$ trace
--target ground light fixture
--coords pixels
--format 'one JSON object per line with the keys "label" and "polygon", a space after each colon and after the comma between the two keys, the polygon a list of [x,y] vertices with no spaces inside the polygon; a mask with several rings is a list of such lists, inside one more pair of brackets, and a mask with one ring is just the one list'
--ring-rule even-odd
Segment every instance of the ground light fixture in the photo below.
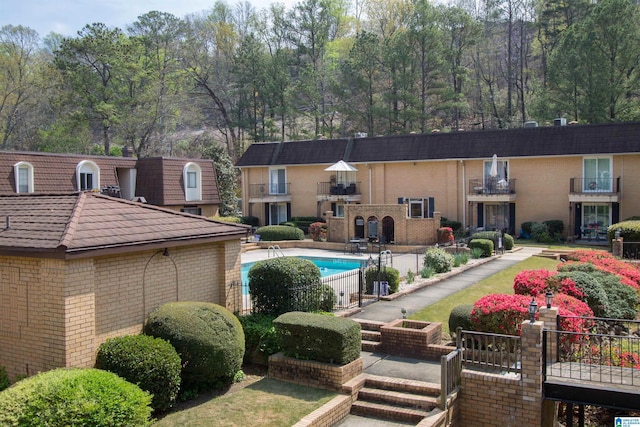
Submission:
{"label": "ground light fixture", "polygon": [[403,307],[401,310],[403,320],[404,319],[406,318],[406,314],[407,312],[406,308]]}
{"label": "ground light fixture", "polygon": [[547,291],[545,294],[545,298],[546,306],[549,310],[551,307],[552,302],[554,294],[550,291]]}
{"label": "ground light fixture", "polygon": [[533,297],[529,305],[528,310],[530,317],[530,322],[532,325],[535,321],[535,316],[537,312],[538,306],[538,305]]}

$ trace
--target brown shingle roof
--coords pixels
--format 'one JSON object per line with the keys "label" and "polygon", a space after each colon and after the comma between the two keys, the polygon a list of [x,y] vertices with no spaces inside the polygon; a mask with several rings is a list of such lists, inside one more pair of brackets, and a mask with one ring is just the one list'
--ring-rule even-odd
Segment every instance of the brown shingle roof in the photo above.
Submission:
{"label": "brown shingle roof", "polygon": [[[252,144],[235,165],[240,167],[275,165],[318,164],[331,164],[341,159],[351,163],[460,159],[489,158],[495,154],[505,158],[636,153],[640,152],[640,123],[614,123],[597,125],[580,125],[441,133],[378,137],[337,140],[293,141],[282,143]],[[310,153],[319,153],[315,157]]]}
{"label": "brown shingle roof", "polygon": [[0,195],[0,253],[7,254],[27,253],[61,257],[91,256],[98,251],[116,251],[139,250],[156,247],[170,247],[209,241],[236,239],[246,233],[246,226],[215,221],[149,205],[131,202],[94,193],[83,192],[70,194],[48,195]]}

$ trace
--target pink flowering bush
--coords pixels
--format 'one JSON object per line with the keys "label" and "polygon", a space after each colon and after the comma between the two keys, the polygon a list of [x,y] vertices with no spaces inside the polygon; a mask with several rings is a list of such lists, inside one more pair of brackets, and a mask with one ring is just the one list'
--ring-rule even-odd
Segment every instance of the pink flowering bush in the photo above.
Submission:
{"label": "pink flowering bush", "polygon": [[321,241],[324,237],[326,240],[327,230],[327,224],[323,222],[314,222],[309,225],[308,231],[310,236],[312,240],[317,241]]}
{"label": "pink flowering bush", "polygon": [[640,291],[640,269],[637,267],[616,258],[611,254],[607,252],[599,250],[576,250],[566,255],[568,260],[576,261],[593,264],[599,270],[620,276],[622,283],[635,289]]}
{"label": "pink flowering bush", "polygon": [[483,297],[475,303],[471,313],[471,322],[473,330],[485,332],[512,335],[521,335],[521,323],[525,320],[529,319],[528,307],[532,297],[521,295],[495,294],[491,294]]}
{"label": "pink flowering bush", "polygon": [[539,270],[524,270],[517,274],[514,279],[514,284],[513,286],[515,294],[524,295],[529,295],[534,297],[540,294],[545,294],[547,290],[547,279],[556,273],[542,269]]}

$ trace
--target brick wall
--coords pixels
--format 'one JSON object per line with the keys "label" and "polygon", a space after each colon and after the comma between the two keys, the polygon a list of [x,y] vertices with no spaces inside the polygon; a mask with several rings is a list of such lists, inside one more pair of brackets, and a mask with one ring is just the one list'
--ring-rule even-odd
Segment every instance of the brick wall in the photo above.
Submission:
{"label": "brick wall", "polygon": [[340,391],[344,383],[362,373],[363,367],[363,359],[359,358],[345,365],[337,365],[308,360],[300,360],[285,356],[280,352],[269,357],[269,367],[268,376],[272,378],[289,382],[314,387]]}
{"label": "brick wall", "polygon": [[241,301],[229,297],[229,292],[239,292],[241,287],[231,285],[240,282],[240,241],[228,241],[169,249],[168,256],[164,256],[162,250],[143,251],[135,253],[66,261],[62,260],[10,257],[0,257],[0,365],[5,366],[12,380],[17,375],[30,375],[57,367],[93,367],[96,349],[106,338],[141,332],[144,321],[149,312],[163,303],[177,301],[204,301],[213,302],[235,310],[227,301]]}

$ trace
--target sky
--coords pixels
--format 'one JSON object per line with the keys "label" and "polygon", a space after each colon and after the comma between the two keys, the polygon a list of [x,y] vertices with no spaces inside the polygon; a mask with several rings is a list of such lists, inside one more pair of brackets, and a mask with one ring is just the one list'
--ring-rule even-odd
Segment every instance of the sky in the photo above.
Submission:
{"label": "sky", "polygon": [[[35,30],[42,38],[51,32],[55,32],[67,36],[74,36],[87,24],[101,22],[110,27],[118,27],[125,31],[127,25],[136,21],[137,17],[153,10],[170,13],[180,18],[193,13],[197,13],[212,8],[216,0],[0,0],[0,27],[7,25],[22,25]],[[274,0],[248,0],[257,9],[266,8]],[[292,0],[277,0],[289,7],[296,2]],[[229,5],[235,5],[236,1],[226,0]]]}

